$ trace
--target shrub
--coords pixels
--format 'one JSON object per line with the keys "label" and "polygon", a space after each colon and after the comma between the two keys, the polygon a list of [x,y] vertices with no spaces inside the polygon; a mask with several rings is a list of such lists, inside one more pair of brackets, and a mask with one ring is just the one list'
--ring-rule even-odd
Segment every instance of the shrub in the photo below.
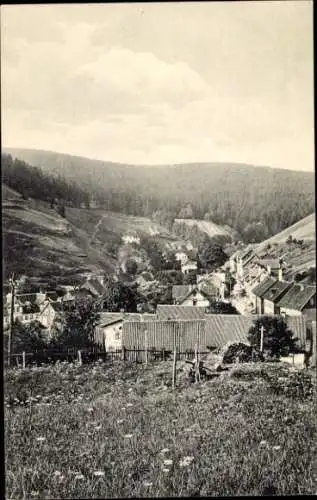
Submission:
{"label": "shrub", "polygon": [[272,358],[278,359],[282,356],[285,356],[296,350],[296,338],[293,338],[293,332],[288,328],[287,324],[283,318],[275,317],[265,316],[255,320],[254,324],[250,329],[248,335],[248,339],[252,345],[258,348],[260,347],[261,327],[264,327],[263,345],[263,349],[266,355]]}

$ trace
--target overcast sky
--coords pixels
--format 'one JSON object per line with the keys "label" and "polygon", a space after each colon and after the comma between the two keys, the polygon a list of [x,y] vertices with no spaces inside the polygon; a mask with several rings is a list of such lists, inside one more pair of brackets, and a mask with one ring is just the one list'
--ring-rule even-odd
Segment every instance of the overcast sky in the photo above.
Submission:
{"label": "overcast sky", "polygon": [[254,2],[121,4],[1,6],[1,56],[2,140],[3,146],[43,149],[119,162],[153,164],[205,161],[243,162],[299,170],[314,170],[313,75],[313,34],[312,3],[301,0],[296,2]]}

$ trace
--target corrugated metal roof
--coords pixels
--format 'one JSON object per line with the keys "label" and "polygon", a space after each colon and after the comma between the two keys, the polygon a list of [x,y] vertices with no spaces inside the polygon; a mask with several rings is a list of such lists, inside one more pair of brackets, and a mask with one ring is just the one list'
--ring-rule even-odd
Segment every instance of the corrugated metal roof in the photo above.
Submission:
{"label": "corrugated metal roof", "polygon": [[104,327],[120,321],[126,322],[127,321],[141,322],[142,321],[152,321],[156,319],[156,314],[144,313],[146,314],[136,313],[132,313],[110,312],[101,312],[97,326]]}
{"label": "corrugated metal roof", "polygon": [[258,297],[263,297],[263,294],[277,282],[277,280],[273,278],[269,277],[267,277],[267,278],[257,285],[256,287],[252,289],[252,293]]}
{"label": "corrugated metal roof", "polygon": [[[255,320],[264,316],[258,315],[243,316],[237,315],[206,315],[206,342],[208,346],[223,347],[227,342],[240,341],[247,341],[247,337],[250,327],[254,324]],[[306,324],[305,319],[301,316],[288,316],[285,319],[288,326],[292,331],[295,337],[299,339],[299,344],[302,348],[305,344],[306,334]],[[281,317],[276,315],[275,317]]]}
{"label": "corrugated metal roof", "polygon": [[189,285],[173,285],[172,290],[172,297],[177,300],[186,298],[187,296],[191,291],[191,286]]}
{"label": "corrugated metal roof", "polygon": [[185,320],[204,319],[204,316],[206,308],[205,307],[195,306],[170,305],[157,305],[157,316],[159,320]]}
{"label": "corrugated metal roof", "polygon": [[268,289],[261,297],[272,302],[275,302],[281,298],[287,291],[292,285],[293,284],[288,282],[282,281],[276,281],[273,286]]}
{"label": "corrugated metal roof", "polygon": [[294,284],[280,300],[277,304],[279,307],[283,307],[296,310],[301,311],[303,308],[309,301],[312,298],[316,295],[316,286],[311,286],[299,284]]}
{"label": "corrugated metal roof", "polygon": [[264,259],[260,259],[257,261],[259,265],[266,266],[264,267],[268,266],[272,269],[278,269],[280,268],[280,264],[279,259],[275,259],[265,258]]}

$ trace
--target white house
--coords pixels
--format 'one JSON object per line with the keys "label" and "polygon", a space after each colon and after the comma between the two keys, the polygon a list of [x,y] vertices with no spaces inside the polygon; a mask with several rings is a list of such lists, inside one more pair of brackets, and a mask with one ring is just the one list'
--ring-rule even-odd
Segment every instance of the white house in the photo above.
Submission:
{"label": "white house", "polygon": [[188,274],[192,272],[197,272],[197,262],[192,260],[188,260],[186,263],[181,265],[181,270],[183,274]]}

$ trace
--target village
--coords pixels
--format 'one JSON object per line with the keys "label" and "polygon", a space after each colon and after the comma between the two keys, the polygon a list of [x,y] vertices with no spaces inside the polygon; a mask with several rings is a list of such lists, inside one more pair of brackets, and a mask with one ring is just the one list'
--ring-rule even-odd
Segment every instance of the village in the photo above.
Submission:
{"label": "village", "polygon": [[[123,348],[144,348],[145,344],[153,349],[172,349],[177,345],[179,352],[194,348],[198,342],[200,351],[205,351],[208,347],[221,348],[229,342],[246,342],[249,329],[256,319],[264,316],[283,317],[297,340],[298,352],[313,351],[312,341],[316,327],[316,286],[282,280],[285,264],[282,259],[262,258],[257,255],[256,249],[249,245],[234,252],[222,266],[207,274],[199,274],[193,246],[181,244],[175,246],[173,251],[183,276],[191,277],[189,284],[171,285],[172,304],[159,303],[154,312],[128,312],[122,309],[117,313],[102,307],[94,330],[95,344],[108,352],[117,351]],[[4,305],[3,318],[5,331],[9,331],[12,319],[23,325],[29,324],[35,321],[39,324],[45,337],[50,340],[57,325],[63,325],[63,318],[66,310],[80,298],[87,297],[102,304],[102,299],[106,291],[106,275],[90,273],[86,277],[82,284],[76,286],[69,284],[60,285],[54,290],[45,290],[41,288],[36,292],[26,293],[12,292],[9,286],[3,300]],[[134,233],[123,235],[122,240],[124,245],[140,245],[140,238]],[[150,273],[145,271],[137,277],[138,286],[146,286],[147,279],[152,280]],[[14,304],[13,311],[11,309],[12,299]]]}

